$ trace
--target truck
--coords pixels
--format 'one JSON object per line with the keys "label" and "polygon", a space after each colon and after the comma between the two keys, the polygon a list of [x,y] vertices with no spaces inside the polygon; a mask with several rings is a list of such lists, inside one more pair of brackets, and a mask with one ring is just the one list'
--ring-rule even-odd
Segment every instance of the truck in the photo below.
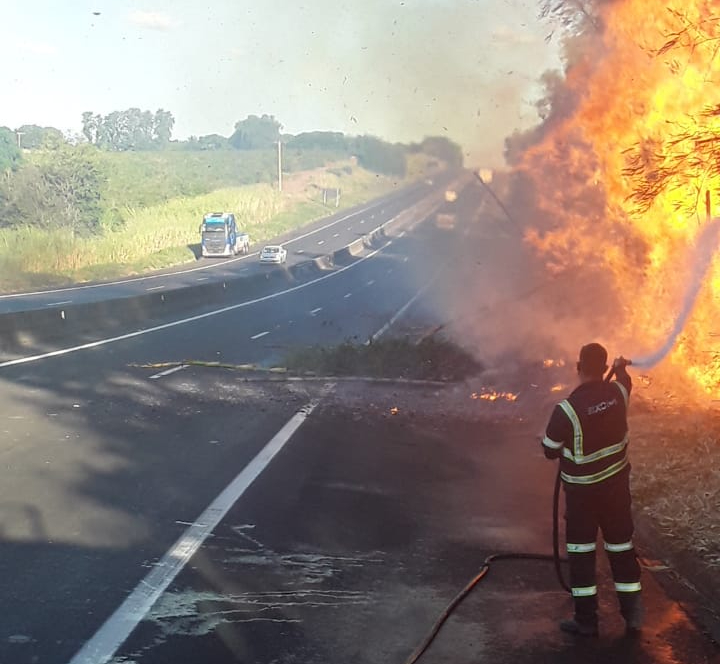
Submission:
{"label": "truck", "polygon": [[239,231],[234,214],[229,212],[215,212],[204,215],[200,227],[202,257],[216,257],[233,256],[239,254],[248,254],[250,247],[250,238],[248,233]]}

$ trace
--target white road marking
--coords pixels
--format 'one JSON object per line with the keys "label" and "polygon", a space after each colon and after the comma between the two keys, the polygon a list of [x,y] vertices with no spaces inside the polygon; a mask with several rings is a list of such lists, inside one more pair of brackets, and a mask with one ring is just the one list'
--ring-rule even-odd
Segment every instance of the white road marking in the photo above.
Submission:
{"label": "white road marking", "polygon": [[316,407],[319,401],[314,400],[292,416],[278,432],[207,508],[183,534],[94,635],[73,657],[69,664],[104,664],[110,660],[135,628],[144,618],[158,599],[187,564],[203,543],[228,512],[286,444]]}
{"label": "white road marking", "polygon": [[322,311],[322,307],[318,307],[310,312],[313,316]]}
{"label": "white road marking", "polygon": [[408,262],[408,257],[406,256],[403,257],[403,261],[404,263]]}
{"label": "white road marking", "polygon": [[300,254],[304,253],[304,250],[300,249],[296,251],[296,254]]}
{"label": "white road marking", "polygon": [[147,287],[146,291],[152,291],[162,289],[166,286],[162,285],[154,287],[148,288]]}
{"label": "white road marking", "polygon": [[293,287],[264,296],[186,318],[121,335],[36,355],[22,357],[11,360],[0,362],[0,368],[18,365],[64,355],[123,341],[129,339],[201,320],[270,300],[295,292],[336,276],[361,264],[365,261],[369,260],[385,249],[392,245],[393,240],[388,240],[384,245],[351,263],[334,271]]}
{"label": "white road marking", "polygon": [[250,337],[251,340],[255,340],[261,338],[271,333],[269,331],[265,331],[260,333],[259,333]]}
{"label": "white road marking", "polygon": [[386,323],[365,342],[366,346],[378,339],[389,330],[392,325],[403,316],[406,312],[429,287],[436,281],[440,274],[440,269],[439,271],[423,286],[417,291],[415,295],[392,316],[390,320]]}
{"label": "white road marking", "polygon": [[362,224],[366,223],[365,222],[365,219],[361,219],[360,222]]}
{"label": "white road marking", "polygon": [[323,240],[321,240],[316,243],[319,245],[321,245],[325,243],[325,241]]}
{"label": "white road marking", "polygon": [[344,297],[346,299],[351,297],[352,295],[352,293],[348,292],[350,293],[345,294]]}
{"label": "white road marking", "polygon": [[372,286],[375,282],[376,281],[371,279],[365,284],[368,286]]}
{"label": "white road marking", "polygon": [[58,306],[68,304],[70,304],[74,301],[70,300],[66,300],[66,301],[47,303],[46,306]]}
{"label": "white road marking", "polygon": [[149,379],[156,379],[167,376],[187,368],[187,365],[178,365],[180,366],[173,367],[158,373],[150,376]]}
{"label": "white road marking", "polygon": [[209,277],[200,277],[195,280],[197,281],[204,281],[209,279]]}
{"label": "white road marking", "polygon": [[335,238],[339,237],[339,233],[336,233],[332,236]]}

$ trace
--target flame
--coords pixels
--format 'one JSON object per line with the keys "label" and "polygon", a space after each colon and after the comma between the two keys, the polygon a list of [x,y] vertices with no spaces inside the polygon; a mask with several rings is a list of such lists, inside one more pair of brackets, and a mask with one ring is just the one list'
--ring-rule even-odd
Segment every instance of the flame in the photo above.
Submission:
{"label": "flame", "polygon": [[519,395],[509,392],[498,392],[493,390],[491,391],[484,391],[480,393],[474,392],[470,395],[473,400],[482,400],[494,402],[500,399],[512,402],[516,401]]}
{"label": "flame", "polygon": [[556,367],[564,367],[565,365],[565,361],[563,360],[546,359],[543,361],[543,365],[545,368]]}
{"label": "flame", "polygon": [[562,384],[557,384],[553,386],[552,386],[550,391],[554,393],[559,392],[564,390],[566,386]]}
{"label": "flame", "polygon": [[[552,220],[526,231],[526,239],[544,259],[551,274],[577,267],[597,266],[609,275],[625,307],[613,316],[613,343],[642,354],[654,350],[666,337],[680,308],[687,281],[685,261],[705,223],[705,191],[720,195],[720,54],[720,28],[715,0],[618,0],[595,5],[603,28],[595,34],[585,57],[566,70],[565,87],[578,100],[571,113],[557,115],[534,145],[526,149],[516,169],[536,184],[538,218]],[[720,394],[720,341],[710,335],[718,330],[716,298],[720,295],[720,263],[715,256],[688,323],[666,363],[673,372],[685,376],[704,393]],[[720,199],[715,201],[715,212],[720,211]]]}

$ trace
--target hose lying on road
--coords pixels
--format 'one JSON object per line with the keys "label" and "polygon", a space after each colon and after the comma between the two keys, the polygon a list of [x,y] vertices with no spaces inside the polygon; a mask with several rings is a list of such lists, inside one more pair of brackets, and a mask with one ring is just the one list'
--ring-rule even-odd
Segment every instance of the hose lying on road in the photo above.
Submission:
{"label": "hose lying on road", "polygon": [[434,640],[444,624],[453,612],[475,587],[488,573],[492,562],[504,560],[531,560],[550,561],[554,562],[556,572],[558,580],[563,589],[570,593],[571,591],[562,574],[561,563],[567,562],[567,558],[561,558],[559,554],[559,495],[561,482],[559,468],[556,477],[553,498],[553,554],[525,553],[501,553],[489,555],[483,562],[481,569],[471,581],[461,590],[444,610],[422,641],[405,662],[405,664],[415,664],[426,651]]}

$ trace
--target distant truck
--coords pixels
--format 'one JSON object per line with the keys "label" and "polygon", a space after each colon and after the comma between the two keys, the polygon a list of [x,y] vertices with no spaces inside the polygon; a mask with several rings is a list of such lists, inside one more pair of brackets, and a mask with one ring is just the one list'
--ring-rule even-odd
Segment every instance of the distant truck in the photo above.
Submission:
{"label": "distant truck", "polygon": [[250,238],[248,234],[238,230],[234,214],[227,212],[216,212],[205,215],[200,226],[202,257],[214,257],[233,256],[239,254],[248,254],[250,246]]}

